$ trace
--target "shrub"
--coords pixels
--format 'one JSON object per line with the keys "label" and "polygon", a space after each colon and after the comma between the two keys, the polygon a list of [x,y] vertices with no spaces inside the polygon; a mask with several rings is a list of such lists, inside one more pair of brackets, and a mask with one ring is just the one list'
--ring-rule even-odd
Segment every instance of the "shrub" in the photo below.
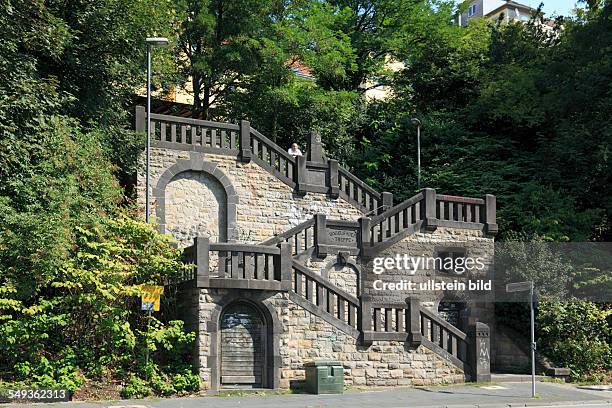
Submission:
{"label": "shrub", "polygon": [[596,377],[596,374],[612,370],[612,329],[610,322],[612,315],[612,310],[605,310],[595,303],[587,301],[576,301],[563,303],[542,301],[538,304],[537,329],[539,348],[559,366],[568,366],[571,370],[571,376],[573,380],[582,380]]}

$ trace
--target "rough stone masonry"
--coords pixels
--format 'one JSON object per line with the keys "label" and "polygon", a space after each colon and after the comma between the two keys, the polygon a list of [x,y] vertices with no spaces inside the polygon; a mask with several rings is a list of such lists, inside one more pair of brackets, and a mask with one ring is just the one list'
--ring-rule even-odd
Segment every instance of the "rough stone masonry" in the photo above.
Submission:
{"label": "rough stone masonry", "polygon": [[[454,297],[447,293],[430,293],[426,296],[404,291],[383,292],[373,290],[372,255],[363,253],[364,244],[363,219],[392,210],[390,206],[374,211],[364,211],[363,200],[351,199],[352,191],[359,191],[359,183],[355,181],[356,190],[331,194],[337,165],[320,154],[321,149],[313,138],[310,158],[287,158],[286,174],[289,164],[296,163],[296,172],[301,164],[312,174],[310,191],[298,191],[277,174],[283,153],[278,149],[276,165],[256,158],[256,143],[252,142],[253,159],[245,162],[243,150],[231,148],[232,136],[247,138],[239,127],[228,129],[228,150],[223,152],[221,142],[208,148],[203,146],[214,141],[210,132],[196,139],[197,120],[192,122],[174,141],[158,139],[160,130],[156,127],[151,156],[152,217],[161,232],[172,234],[181,247],[190,247],[195,237],[207,237],[211,249],[215,243],[258,244],[276,237],[317,217],[329,225],[306,239],[323,242],[322,234],[326,234],[326,246],[315,244],[293,257],[294,261],[321,277],[321,283],[359,302],[406,303],[407,298],[418,298],[420,305],[437,314],[439,306],[446,301],[462,303],[463,330],[476,321],[492,322],[490,306]],[[294,280],[292,289],[280,290],[252,289],[227,284],[222,287],[198,287],[189,281],[182,284],[179,302],[181,311],[189,329],[197,331],[197,351],[194,361],[201,375],[203,388],[214,390],[231,385],[228,381],[245,381],[246,385],[274,388],[302,387],[304,380],[304,363],[316,359],[332,359],[343,363],[345,385],[429,385],[464,381],[467,375],[445,352],[435,352],[421,344],[415,347],[410,342],[401,340],[364,340],[365,327],[343,325],[296,295]],[[487,260],[487,275],[493,249],[493,237],[476,222],[462,224],[449,222],[434,229],[422,227],[412,233],[406,234],[379,251],[380,256],[398,253],[435,255],[449,249],[459,249]],[[253,338],[245,352],[255,374],[245,375],[223,358],[224,352],[223,335],[240,327]],[[143,169],[138,175],[138,201],[144,208],[145,174]],[[220,266],[213,259],[224,251],[215,253],[211,250],[206,273],[214,276]],[[225,313],[229,305],[245,304],[245,313],[228,317]],[[249,327],[249,313],[260,313],[264,328]],[[392,281],[404,278],[403,271],[391,270],[385,273],[385,278]],[[419,270],[411,279],[429,279],[436,270]],[[154,119],[171,130],[161,119],[170,122],[172,117],[157,115]],[[385,314],[381,318],[382,326],[389,317]],[[190,146],[199,143],[199,150]],[[334,307],[344,307],[340,301]]]}

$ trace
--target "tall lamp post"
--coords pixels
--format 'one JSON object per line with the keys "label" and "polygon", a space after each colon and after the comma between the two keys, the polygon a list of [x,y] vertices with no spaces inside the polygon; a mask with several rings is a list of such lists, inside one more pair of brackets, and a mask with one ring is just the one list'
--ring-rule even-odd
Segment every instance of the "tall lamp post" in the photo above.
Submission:
{"label": "tall lamp post", "polygon": [[421,158],[420,137],[421,121],[417,118],[416,117],[411,119],[412,124],[417,126],[417,157],[418,175],[418,179],[417,183],[418,189],[420,189],[421,181]]}
{"label": "tall lamp post", "polygon": [[147,139],[146,146],[146,211],[145,218],[147,223],[149,223],[150,213],[150,158],[151,132],[150,130],[151,120],[150,116],[151,112],[151,47],[162,47],[168,45],[169,42],[167,38],[159,37],[150,37],[145,40],[146,44],[147,60],[147,108],[146,115],[147,119],[146,124]]}

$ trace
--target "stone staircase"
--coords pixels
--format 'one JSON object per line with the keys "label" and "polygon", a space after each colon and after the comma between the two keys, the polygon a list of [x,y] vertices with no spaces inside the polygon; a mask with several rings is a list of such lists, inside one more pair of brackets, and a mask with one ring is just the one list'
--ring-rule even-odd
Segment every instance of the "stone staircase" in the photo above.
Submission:
{"label": "stone staircase", "polygon": [[[368,259],[413,234],[445,227],[479,230],[493,236],[497,231],[495,216],[495,196],[487,195],[484,199],[439,195],[435,190],[426,188],[407,200],[394,205],[392,193],[376,191],[333,160],[324,158],[317,134],[312,134],[309,157],[293,157],[244,121],[237,124],[213,122],[156,114],[152,114],[151,138],[153,147],[184,151],[233,156],[244,163],[253,162],[291,188],[298,196],[309,192],[326,194],[332,198],[340,197],[361,211],[364,215],[356,221],[329,219],[323,214],[318,214],[294,227],[257,245],[236,243],[210,243],[207,238],[196,237],[193,245],[185,249],[185,260],[193,265],[183,278],[195,281],[198,288],[253,289],[287,293],[291,301],[366,345],[375,341],[402,341],[414,348],[422,345],[466,372],[474,380],[478,380],[480,371],[488,371],[488,327],[478,323],[470,333],[464,333],[412,299],[402,302],[374,302],[369,295],[360,293],[356,296],[347,292],[307,266],[307,260],[313,257],[324,258],[330,253],[346,254]],[[145,115],[143,107],[136,107],[136,130],[144,130]]]}
{"label": "stone staircase", "polygon": [[[321,214],[257,245],[225,243],[219,244],[210,243],[207,238],[196,238],[193,246],[185,249],[186,261],[195,265],[189,278],[195,279],[199,288],[254,289],[286,292],[291,301],[345,333],[367,345],[375,341],[402,341],[413,347],[423,346],[455,365],[474,379],[478,378],[476,338],[488,338],[488,326],[478,323],[472,333],[466,334],[423,306],[416,299],[409,299],[405,302],[373,302],[370,295],[362,294],[357,297],[345,291],[305,265],[305,260],[313,256],[324,257],[332,246],[327,239],[335,228],[341,227],[357,234],[369,234],[369,239],[358,238],[352,254],[359,255],[367,251],[368,256],[372,256],[400,239],[420,230],[427,218],[421,216],[421,206],[427,196],[435,198],[435,192],[428,189],[375,217],[374,223],[361,220],[357,223],[328,219]],[[348,253],[352,249],[345,246]]]}

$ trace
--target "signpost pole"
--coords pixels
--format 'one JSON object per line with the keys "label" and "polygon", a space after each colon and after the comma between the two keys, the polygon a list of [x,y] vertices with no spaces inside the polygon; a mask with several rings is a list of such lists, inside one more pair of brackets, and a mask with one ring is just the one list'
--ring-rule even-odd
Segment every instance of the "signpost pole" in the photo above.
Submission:
{"label": "signpost pole", "polygon": [[535,302],[534,283],[531,281],[522,282],[510,283],[506,285],[506,292],[510,293],[513,292],[524,292],[529,291],[530,295],[529,299],[530,305],[530,332],[531,339],[530,343],[531,359],[531,369],[532,385],[531,390],[532,398],[535,398],[536,394],[535,385],[535,373],[536,369],[535,356],[536,347],[535,338],[535,310],[534,312]]}
{"label": "signpost pole", "polygon": [[534,296],[534,286],[532,281],[530,291],[530,309],[531,331],[531,342],[530,346],[531,350],[532,380],[532,398],[535,398],[536,393],[535,386],[535,373],[536,369],[535,356],[536,345],[535,340],[535,320],[534,305],[535,301]]}
{"label": "signpost pole", "polygon": [[[147,368],[149,360],[149,356],[148,341],[146,341],[145,345],[146,349],[145,360],[145,379],[149,379],[147,374],[148,370]],[[148,311],[147,324],[147,335],[148,337],[151,317],[151,307]]]}
{"label": "signpost pole", "polygon": [[[146,332],[148,336],[152,315],[152,311],[160,311],[160,297],[164,290],[164,286],[146,285],[141,285],[141,310],[147,311]],[[145,378],[148,378],[146,367],[148,366],[149,358],[149,352],[147,339],[145,335]]]}

